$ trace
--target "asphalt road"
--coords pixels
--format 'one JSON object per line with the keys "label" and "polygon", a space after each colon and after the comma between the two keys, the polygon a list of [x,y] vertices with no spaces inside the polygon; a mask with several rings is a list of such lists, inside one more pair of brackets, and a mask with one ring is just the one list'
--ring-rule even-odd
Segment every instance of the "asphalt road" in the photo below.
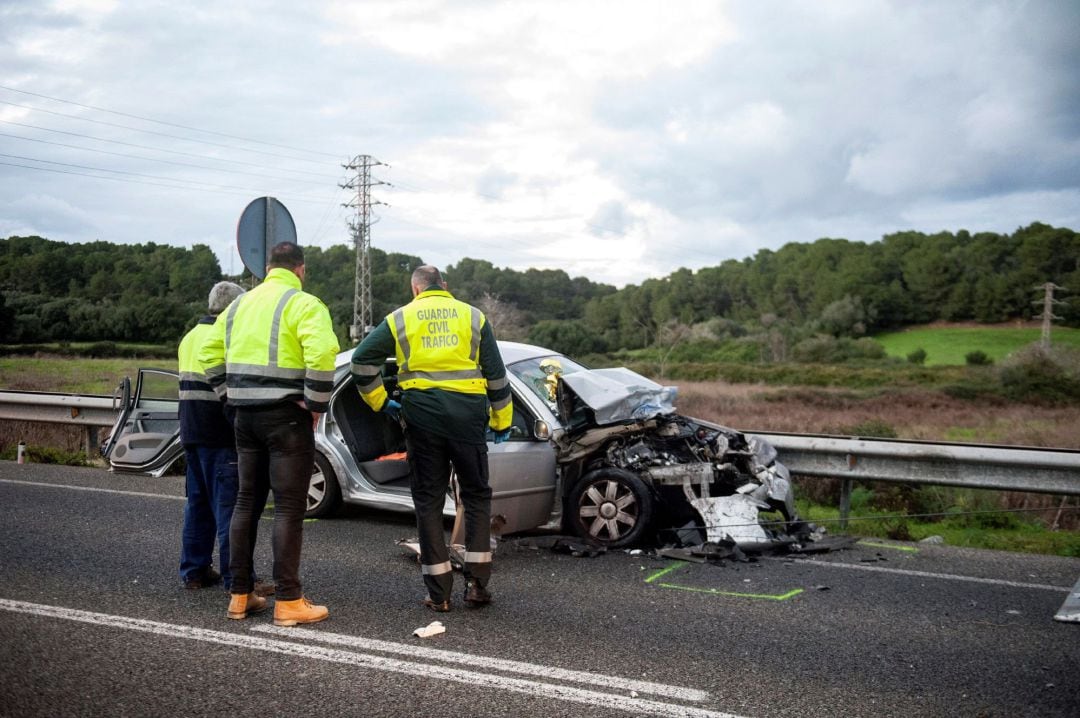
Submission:
{"label": "asphalt road", "polygon": [[[493,606],[475,611],[460,606],[460,576],[454,612],[438,616],[422,609],[419,568],[394,542],[414,533],[407,515],[350,510],[341,518],[306,523],[303,570],[307,596],[330,607],[330,620],[307,628],[275,629],[268,613],[242,621],[226,620],[227,595],[219,589],[184,591],[176,575],[183,504],[182,479],[113,475],[102,470],[0,463],[0,715],[59,716],[265,715],[332,716],[1074,716],[1080,715],[1080,625],[1051,620],[1080,575],[1080,560],[906,544],[866,545],[802,560],[768,559],[750,563],[690,564],[616,552],[582,559],[537,546],[534,538],[508,538],[496,551]],[[259,572],[269,575],[269,520],[265,520],[256,557]],[[429,639],[413,638],[412,631],[438,618],[447,632]]]}

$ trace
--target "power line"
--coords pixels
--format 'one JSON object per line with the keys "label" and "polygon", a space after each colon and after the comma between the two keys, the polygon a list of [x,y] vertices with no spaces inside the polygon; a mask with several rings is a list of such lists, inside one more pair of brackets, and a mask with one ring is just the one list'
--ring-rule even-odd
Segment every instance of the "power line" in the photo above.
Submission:
{"label": "power line", "polygon": [[318,242],[322,238],[324,223],[325,225],[332,209],[337,205],[338,209],[338,217],[342,216],[344,207],[340,204],[340,197],[346,190],[339,182],[339,187],[338,191],[326,206],[315,229],[309,236],[308,244],[313,244]]}
{"label": "power line", "polygon": [[221,168],[142,156],[68,144],[4,133],[0,133],[0,137],[4,137],[68,148],[72,149],[152,162],[156,162],[185,167],[252,176],[325,186],[326,183],[313,180],[294,178]]}
{"label": "power line", "polygon": [[[0,161],[0,165],[53,173],[116,181],[143,186],[145,185],[163,187],[173,189],[184,189],[221,194],[221,193],[247,197],[251,196],[251,191],[235,192],[225,189],[213,189],[205,187],[188,186],[147,181],[137,181],[129,178],[97,175],[80,172],[43,167]],[[290,202],[321,203],[321,200],[298,198],[290,198]],[[167,181],[172,181],[167,178],[161,178]]]}
{"label": "power line", "polygon": [[[247,162],[235,159],[225,160],[208,155],[155,147],[79,133],[54,129],[8,120],[0,119],[3,123],[42,131],[87,139],[107,143],[170,154],[259,168],[265,168],[267,165],[251,162]],[[290,170],[290,172],[309,175],[326,179],[328,175],[310,171],[300,170]]]}
{"label": "power line", "polygon": [[116,123],[68,114],[8,101],[0,100],[0,104],[4,104],[34,111],[71,119],[137,132],[188,142],[208,145],[236,151],[240,151],[298,161],[320,164],[318,160],[296,157],[208,141],[209,140],[199,140],[161,132],[124,125]]}
{"label": "power line", "polygon": [[338,155],[312,150],[303,149],[229,134],[217,131],[194,127],[155,119],[114,110],[84,104],[68,100],[1,85],[0,89],[50,100],[88,109],[173,127],[239,140],[252,143],[312,154],[316,154],[339,159]]}
{"label": "power line", "polygon": [[16,159],[98,172],[106,172],[131,176],[171,182],[192,184],[215,188],[239,190],[257,193],[261,190],[230,185],[210,184],[193,180],[189,180],[181,178],[163,177],[134,172],[74,164],[41,159],[4,153],[0,153],[0,157]]}

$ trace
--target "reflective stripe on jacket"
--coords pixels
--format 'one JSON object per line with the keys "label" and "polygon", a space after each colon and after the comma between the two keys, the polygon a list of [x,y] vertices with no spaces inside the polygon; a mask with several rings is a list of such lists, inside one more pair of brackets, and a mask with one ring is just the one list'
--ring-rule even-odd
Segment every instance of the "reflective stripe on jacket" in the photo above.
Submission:
{"label": "reflective stripe on jacket", "polygon": [[216,392],[227,394],[229,405],[248,406],[273,404],[285,400],[305,400],[309,411],[326,412],[332,388],[338,344],[327,307],[316,297],[302,291],[300,279],[290,270],[274,267],[260,285],[234,300],[215,322],[214,331],[197,356]]}
{"label": "reflective stripe on jacket", "polygon": [[215,447],[233,447],[235,443],[233,428],[225,413],[223,405],[214,391],[197,359],[198,352],[206,339],[213,331],[215,317],[207,315],[183,337],[178,347],[179,389],[179,404],[180,436],[182,444]]}

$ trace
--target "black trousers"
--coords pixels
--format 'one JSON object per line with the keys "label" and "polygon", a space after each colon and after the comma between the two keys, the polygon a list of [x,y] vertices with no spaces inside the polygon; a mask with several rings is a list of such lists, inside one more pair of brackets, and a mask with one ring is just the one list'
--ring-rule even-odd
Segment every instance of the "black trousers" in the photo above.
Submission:
{"label": "black trousers", "polygon": [[485,588],[491,575],[490,523],[492,493],[488,480],[487,444],[466,444],[420,429],[409,427],[406,432],[407,451],[411,469],[411,490],[417,518],[422,569],[425,585],[433,601],[440,602],[449,598],[453,584],[452,570],[444,531],[443,512],[451,475],[451,467],[456,474],[465,515],[465,541],[466,547],[464,571],[467,580],[473,580]]}
{"label": "black trousers", "polygon": [[314,463],[314,439],[311,413],[291,401],[265,407],[239,407],[236,412],[235,427],[238,461],[239,487],[230,529],[232,586],[231,593],[250,593],[256,531],[268,491],[274,494],[274,514],[272,538],[275,595],[278,600],[297,600],[303,595],[299,572],[303,524],[309,485]]}

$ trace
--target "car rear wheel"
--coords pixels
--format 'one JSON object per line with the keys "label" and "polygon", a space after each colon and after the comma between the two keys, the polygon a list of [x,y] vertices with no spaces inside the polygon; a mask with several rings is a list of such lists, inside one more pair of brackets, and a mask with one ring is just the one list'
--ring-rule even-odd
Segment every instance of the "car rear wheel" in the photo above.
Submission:
{"label": "car rear wheel", "polygon": [[626,470],[615,468],[602,468],[587,474],[580,479],[571,492],[569,501],[571,526],[579,536],[611,548],[626,546],[639,540],[651,522],[653,506],[652,496],[644,482],[636,475]]}
{"label": "car rear wheel", "polygon": [[337,511],[341,503],[341,492],[336,476],[327,459],[321,454],[316,451],[312,475],[309,484],[307,498],[307,508],[305,514],[306,518],[321,518],[330,516]]}

